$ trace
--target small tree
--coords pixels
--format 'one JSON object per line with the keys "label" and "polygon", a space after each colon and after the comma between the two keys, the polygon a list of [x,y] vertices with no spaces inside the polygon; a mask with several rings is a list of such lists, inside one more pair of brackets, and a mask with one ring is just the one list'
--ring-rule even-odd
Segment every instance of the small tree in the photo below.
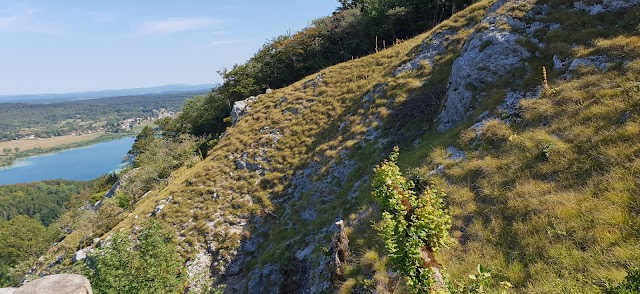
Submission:
{"label": "small tree", "polygon": [[405,178],[396,164],[399,154],[398,147],[395,147],[389,158],[375,168],[375,175],[372,183],[373,189],[373,195],[382,208],[382,220],[379,224],[378,229],[383,240],[392,267],[405,276],[405,281],[412,291],[416,293],[429,293],[436,283],[443,288],[443,282],[435,256],[437,250],[448,245],[451,241],[447,234],[451,226],[451,218],[444,209],[442,199],[444,194],[430,186],[426,187],[422,195],[416,195],[413,182]]}
{"label": "small tree", "polygon": [[131,149],[128,153],[136,156],[143,153],[147,150],[149,145],[155,140],[155,133],[153,129],[146,125],[136,137],[135,141]]}

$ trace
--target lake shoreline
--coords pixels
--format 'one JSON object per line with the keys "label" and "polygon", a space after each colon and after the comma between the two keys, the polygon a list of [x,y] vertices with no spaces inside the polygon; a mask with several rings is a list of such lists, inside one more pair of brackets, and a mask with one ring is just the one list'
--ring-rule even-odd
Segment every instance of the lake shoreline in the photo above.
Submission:
{"label": "lake shoreline", "polygon": [[12,156],[5,156],[5,158],[0,157],[0,171],[15,168],[14,165],[18,160],[34,157],[47,156],[66,151],[82,148],[86,148],[96,144],[117,140],[129,137],[135,137],[136,133],[132,132],[125,133],[102,133],[99,137],[74,143],[64,144],[48,148],[36,148],[24,151],[20,151]]}
{"label": "lake shoreline", "polygon": [[81,147],[69,149],[58,152],[46,154],[40,154],[21,159],[17,161],[9,168],[0,169],[0,185],[8,185],[26,183],[39,182],[45,180],[53,180],[60,179],[85,181],[94,179],[104,174],[112,172],[122,167],[123,161],[135,140],[134,136],[128,136],[112,140]]}

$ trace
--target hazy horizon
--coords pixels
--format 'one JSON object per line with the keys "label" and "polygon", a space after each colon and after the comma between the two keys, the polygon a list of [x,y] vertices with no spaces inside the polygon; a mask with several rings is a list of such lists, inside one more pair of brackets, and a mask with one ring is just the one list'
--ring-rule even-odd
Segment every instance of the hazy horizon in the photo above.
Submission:
{"label": "hazy horizon", "polygon": [[[163,88],[174,87],[187,87],[193,90],[201,90],[218,85],[215,83],[196,84],[178,83],[170,84],[151,86],[142,87],[120,88],[100,89],[84,91],[62,92],[46,92],[36,93],[14,94],[0,94],[0,98],[10,97],[31,96],[36,96],[43,95],[41,96],[52,95],[66,95],[88,93],[93,93],[115,91],[142,90],[147,90],[145,89],[154,90]],[[165,91],[192,91],[190,90],[177,89],[175,90],[169,89]]]}
{"label": "hazy horizon", "polygon": [[24,1],[11,0],[0,3],[0,56],[10,57],[1,61],[0,74],[0,96],[8,96],[86,92],[116,89],[145,88],[176,84],[213,84],[221,81],[216,71],[246,61],[268,40],[279,35],[296,31],[308,25],[310,20],[331,14],[339,3],[334,0],[303,2],[290,0],[271,2],[252,0],[243,2],[195,0],[188,4],[168,1],[103,2],[28,0]]}

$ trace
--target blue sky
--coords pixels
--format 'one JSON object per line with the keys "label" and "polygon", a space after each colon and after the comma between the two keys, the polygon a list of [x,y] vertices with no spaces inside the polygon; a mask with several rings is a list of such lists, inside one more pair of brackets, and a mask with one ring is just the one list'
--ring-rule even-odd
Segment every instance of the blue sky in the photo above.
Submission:
{"label": "blue sky", "polygon": [[134,1],[0,0],[0,95],[55,93],[95,90],[146,87],[177,83],[200,84],[220,81],[217,70],[245,61],[269,39],[283,33],[296,31],[308,25],[313,19],[330,14],[338,5],[337,0],[229,1],[199,0],[167,1]]}

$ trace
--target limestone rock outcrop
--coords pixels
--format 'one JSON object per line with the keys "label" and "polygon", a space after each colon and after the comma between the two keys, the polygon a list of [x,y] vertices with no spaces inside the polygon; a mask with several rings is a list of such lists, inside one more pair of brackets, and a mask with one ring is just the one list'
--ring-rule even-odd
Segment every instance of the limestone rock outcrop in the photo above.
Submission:
{"label": "limestone rock outcrop", "polygon": [[[525,1],[497,1],[490,9],[489,13],[481,23],[486,29],[477,31],[472,34],[463,47],[461,55],[455,60],[452,69],[445,107],[439,117],[438,131],[443,132],[454,127],[466,118],[467,114],[473,109],[478,99],[476,90],[495,82],[510,71],[518,67],[519,63],[532,55],[517,42],[522,36],[514,32],[511,28],[526,28],[526,24],[518,19],[511,17],[503,12],[496,12],[500,10],[504,10],[511,6],[521,5]],[[500,25],[504,23],[509,26]]]}
{"label": "limestone rock outcrop", "polygon": [[13,292],[8,292],[6,293],[21,294],[93,294],[89,280],[82,275],[72,274],[58,274],[47,276],[31,281],[20,287]]}
{"label": "limestone rock outcrop", "polygon": [[250,109],[250,104],[255,101],[259,98],[256,96],[252,96],[240,101],[236,101],[233,105],[231,113],[232,121],[232,125],[235,125],[241,117],[247,114]]}

